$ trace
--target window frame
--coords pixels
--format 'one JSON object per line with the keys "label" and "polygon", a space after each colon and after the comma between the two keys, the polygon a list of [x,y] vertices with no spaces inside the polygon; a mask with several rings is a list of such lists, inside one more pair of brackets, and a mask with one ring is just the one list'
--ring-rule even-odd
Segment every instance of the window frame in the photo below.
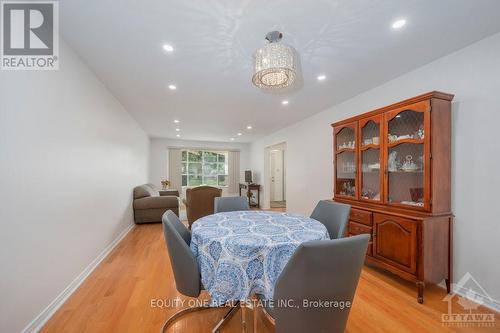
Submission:
{"label": "window frame", "polygon": [[[209,186],[214,186],[224,188],[229,186],[228,181],[229,177],[228,162],[229,151],[224,151],[201,149],[181,149],[181,183],[182,187]],[[201,177],[201,183],[196,185],[190,184],[190,176]],[[190,161],[190,153],[201,154],[201,161]],[[192,164],[198,165],[198,170],[201,165],[201,173],[190,173],[190,165],[194,165]],[[216,154],[217,158],[216,161],[206,161],[205,158],[206,154]],[[206,169],[209,168],[208,165],[216,165],[216,173],[206,173]],[[213,179],[215,176],[216,184],[207,184],[206,178],[209,178]],[[220,177],[225,176],[225,185],[220,185]],[[220,161],[220,156],[224,155],[224,161]],[[225,173],[219,173],[221,166]]]}

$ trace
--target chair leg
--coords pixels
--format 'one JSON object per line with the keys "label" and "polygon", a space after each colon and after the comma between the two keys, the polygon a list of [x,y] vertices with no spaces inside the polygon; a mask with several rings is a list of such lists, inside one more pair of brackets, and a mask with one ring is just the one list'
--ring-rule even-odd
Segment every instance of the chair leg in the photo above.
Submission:
{"label": "chair leg", "polygon": [[240,307],[240,301],[237,301],[232,305],[230,309],[226,314],[212,330],[212,333],[219,333],[221,328],[228,322],[237,311]]}
{"label": "chair leg", "polygon": [[198,306],[196,307],[191,307],[183,309],[178,311],[167,319],[162,326],[160,333],[164,333],[165,330],[174,322],[182,316],[189,313],[205,310],[212,309],[214,309],[214,307],[206,306]]}
{"label": "chair leg", "polygon": [[276,326],[276,324],[275,320],[264,307],[262,307],[262,311],[264,315],[265,318],[274,326]]}
{"label": "chair leg", "polygon": [[[167,319],[162,326],[160,333],[164,333],[167,328],[174,322],[184,315],[189,313],[206,310],[211,309],[215,309],[218,307],[206,306],[199,306],[195,307],[191,307],[180,310]],[[225,315],[214,328],[212,331],[214,333],[219,333],[221,329],[234,314],[239,308],[240,301],[238,301],[233,305],[231,306],[229,311]]]}

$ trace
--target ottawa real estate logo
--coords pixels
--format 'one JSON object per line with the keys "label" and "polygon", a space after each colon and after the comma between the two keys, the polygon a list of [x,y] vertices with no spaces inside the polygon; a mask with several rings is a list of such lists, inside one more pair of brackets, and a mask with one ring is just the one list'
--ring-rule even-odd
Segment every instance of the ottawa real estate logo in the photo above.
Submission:
{"label": "ottawa real estate logo", "polygon": [[488,305],[492,308],[499,302],[492,299],[471,274],[467,272],[460,280],[459,282],[453,285],[453,290],[459,293],[449,294],[442,300],[448,303],[448,312],[441,315],[442,326],[446,327],[472,328],[475,327],[488,328],[495,327],[495,312],[484,305]]}
{"label": "ottawa real estate logo", "polygon": [[0,69],[5,70],[57,70],[59,67],[59,41],[58,24],[59,18],[58,5],[58,1],[0,1],[0,18],[1,22],[0,41]]}

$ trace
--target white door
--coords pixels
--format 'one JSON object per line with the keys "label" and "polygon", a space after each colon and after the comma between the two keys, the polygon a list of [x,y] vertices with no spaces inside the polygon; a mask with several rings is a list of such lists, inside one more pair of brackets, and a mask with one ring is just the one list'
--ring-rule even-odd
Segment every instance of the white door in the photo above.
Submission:
{"label": "white door", "polygon": [[284,163],[283,158],[283,151],[279,150],[272,150],[270,159],[271,163],[271,173],[270,171],[271,179],[271,188],[270,186],[271,194],[271,201],[284,201],[284,176],[283,167]]}

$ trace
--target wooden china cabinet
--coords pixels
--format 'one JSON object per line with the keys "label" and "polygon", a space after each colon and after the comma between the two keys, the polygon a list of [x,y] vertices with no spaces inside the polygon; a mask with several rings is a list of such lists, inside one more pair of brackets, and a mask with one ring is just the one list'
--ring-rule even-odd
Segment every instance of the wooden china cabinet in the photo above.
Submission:
{"label": "wooden china cabinet", "polygon": [[451,102],[453,95],[440,92],[432,92],[332,124],[334,136],[334,201],[347,203],[352,206],[347,235],[370,234],[371,238],[367,253],[366,262],[386,269],[405,279],[416,282],[418,292],[417,301],[423,303],[424,283],[439,283],[444,279],[449,293],[452,280],[452,233],[453,215],[451,210]]}

